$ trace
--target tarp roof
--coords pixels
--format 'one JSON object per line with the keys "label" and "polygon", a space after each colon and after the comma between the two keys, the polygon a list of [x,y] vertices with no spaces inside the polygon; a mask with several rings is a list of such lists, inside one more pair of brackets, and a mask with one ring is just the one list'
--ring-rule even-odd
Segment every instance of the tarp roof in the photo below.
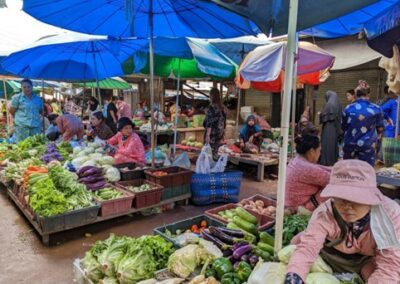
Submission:
{"label": "tarp roof", "polygon": [[[99,81],[99,87],[102,89],[130,89],[133,87],[128,83],[119,78],[119,80],[110,78],[108,79],[107,79]],[[97,88],[97,83],[95,82],[88,82],[84,83],[78,83],[74,85],[82,86],[83,87],[84,86],[88,88]]]}

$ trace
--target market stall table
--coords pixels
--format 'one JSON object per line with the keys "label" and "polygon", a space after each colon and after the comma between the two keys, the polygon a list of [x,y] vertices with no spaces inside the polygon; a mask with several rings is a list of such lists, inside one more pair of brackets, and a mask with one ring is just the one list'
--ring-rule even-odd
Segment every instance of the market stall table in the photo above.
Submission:
{"label": "market stall table", "polygon": [[265,167],[271,166],[275,166],[279,164],[279,162],[277,158],[271,158],[271,157],[267,155],[257,154],[236,154],[234,155],[230,155],[229,158],[229,162],[236,165],[239,165],[240,163],[257,166],[257,181],[264,181],[264,173]]}
{"label": "market stall table", "polygon": [[376,175],[377,183],[378,187],[384,195],[392,199],[400,199],[400,178],[396,178],[385,176],[378,174]]}
{"label": "market stall table", "polygon": [[[157,143],[158,145],[167,144],[173,144],[173,131],[169,129],[170,130],[158,130],[157,133]],[[139,130],[140,131],[135,131],[139,134],[146,136],[146,140],[150,143],[151,139],[151,132],[147,131],[143,131]]]}
{"label": "market stall table", "polygon": [[203,127],[195,127],[190,128],[177,128],[177,129],[179,136],[178,143],[180,143],[184,140],[189,140],[189,138],[194,137],[195,139],[195,141],[203,143],[204,141],[205,128]]}

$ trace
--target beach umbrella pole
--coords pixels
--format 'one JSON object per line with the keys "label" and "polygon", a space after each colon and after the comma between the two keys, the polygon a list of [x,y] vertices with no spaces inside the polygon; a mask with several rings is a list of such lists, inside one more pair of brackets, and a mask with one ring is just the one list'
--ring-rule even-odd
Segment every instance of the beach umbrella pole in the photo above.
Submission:
{"label": "beach umbrella pole", "polygon": [[45,135],[46,130],[45,127],[45,101],[44,84],[44,79],[42,79],[42,93],[43,107],[42,111],[43,113],[42,118],[42,122],[43,134]]}
{"label": "beach umbrella pole", "polygon": [[[292,120],[291,131],[292,129],[291,138],[291,153],[292,157],[294,157],[295,151],[295,137],[296,117],[296,110],[297,102],[296,104],[297,98],[297,60],[295,60],[294,65],[293,76],[293,80],[292,101],[292,107],[291,112]],[[298,33],[296,33],[295,40],[295,52],[297,55],[298,51]]]}
{"label": "beach umbrella pole", "polygon": [[174,121],[174,138],[173,155],[174,160],[176,156],[176,152],[177,134],[178,114],[178,109],[180,90],[180,76],[181,70],[180,72],[181,66],[181,59],[179,59],[178,68],[177,88],[176,101],[175,103],[176,107],[176,111]]}
{"label": "beach umbrella pole", "polygon": [[400,110],[400,96],[397,96],[397,106],[396,121],[394,122],[395,126],[395,138],[397,138],[399,133],[399,126]]}
{"label": "beach umbrella pole", "polygon": [[239,131],[239,121],[240,115],[241,99],[241,95],[242,91],[239,87],[238,89],[238,97],[237,106],[236,123],[236,131]]}
{"label": "beach umbrella pole", "polygon": [[281,129],[282,141],[280,149],[279,170],[278,178],[277,199],[276,221],[275,234],[275,247],[274,245],[275,255],[282,247],[283,227],[284,213],[285,193],[286,179],[286,175],[288,147],[288,137],[290,117],[290,108],[291,102],[290,98],[293,82],[293,74],[296,45],[295,43],[298,8],[298,4],[299,0],[290,0],[289,9],[288,36],[285,70],[284,90],[283,103],[281,122]]}
{"label": "beach umbrella pole", "polygon": [[94,44],[95,43],[91,42],[92,50],[93,51],[92,53],[94,66],[96,79],[96,87],[97,95],[100,107],[101,109],[102,107],[102,105],[100,91],[98,75],[97,63],[96,60]]}
{"label": "beach umbrella pole", "polygon": [[154,45],[153,32],[154,27],[153,24],[153,0],[150,0],[149,3],[149,30],[149,51],[150,79],[150,94],[151,116],[151,166],[154,167],[155,165],[155,159],[154,155],[155,151],[155,144],[154,121],[154,50],[153,43]]}

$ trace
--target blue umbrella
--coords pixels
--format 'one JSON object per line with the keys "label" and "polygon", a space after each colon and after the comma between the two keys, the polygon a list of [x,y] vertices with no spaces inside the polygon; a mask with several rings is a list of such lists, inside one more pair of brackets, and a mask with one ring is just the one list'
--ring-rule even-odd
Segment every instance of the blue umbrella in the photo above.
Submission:
{"label": "blue umbrella", "polygon": [[104,37],[82,36],[77,36],[54,36],[46,38],[37,42],[32,47],[13,53],[4,59],[1,63],[5,70],[21,77],[52,80],[66,81],[99,80],[115,76],[123,75],[122,64],[130,56],[142,48],[147,44],[147,40],[141,40],[135,39],[125,40],[113,39]]}
{"label": "blue umbrella", "polygon": [[[120,37],[149,37],[151,33],[155,36],[178,37],[195,37],[200,38],[233,37],[248,34],[254,34],[253,27],[249,21],[232,12],[226,10],[209,1],[187,0],[56,0],[24,0],[24,11],[45,23],[84,33],[110,35]],[[150,22],[154,23],[152,32]]]}
{"label": "blue umbrella", "polygon": [[[283,35],[288,33],[289,5],[289,0],[210,0],[216,3],[249,18],[250,20],[254,21],[265,34],[271,34],[275,36]],[[339,17],[362,8],[370,4],[377,2],[379,0],[360,0],[354,1],[350,0],[346,1],[330,0],[301,0],[298,4],[298,18],[296,31],[300,31]]]}
{"label": "blue umbrella", "polygon": [[367,37],[367,42],[370,47],[375,50],[387,57],[390,58],[393,56],[393,46],[397,44],[398,46],[400,43],[400,24],[398,20],[400,17],[400,0],[398,3],[386,9],[377,15],[372,19],[365,23],[364,27]]}
{"label": "blue umbrella", "polygon": [[[361,32],[363,28],[365,23],[373,19],[383,11],[391,10],[395,6],[399,4],[400,0],[380,0],[378,2],[353,12],[324,23],[314,26],[313,27],[303,31],[300,33],[302,34],[326,38],[332,38],[343,37],[353,35]],[[388,19],[386,20],[391,20],[396,18]]]}

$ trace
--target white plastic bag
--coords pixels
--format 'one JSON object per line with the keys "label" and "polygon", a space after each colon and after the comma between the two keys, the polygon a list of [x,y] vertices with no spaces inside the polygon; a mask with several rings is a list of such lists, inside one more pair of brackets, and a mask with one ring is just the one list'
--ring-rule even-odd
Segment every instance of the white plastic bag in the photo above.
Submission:
{"label": "white plastic bag", "polygon": [[210,161],[209,152],[211,151],[211,147],[209,145],[205,145],[202,149],[200,154],[196,162],[196,173],[201,174],[209,174],[211,171]]}
{"label": "white plastic bag", "polygon": [[191,168],[191,163],[188,155],[187,152],[182,152],[184,153],[180,154],[172,164],[174,166],[182,168],[189,169]]}
{"label": "white plastic bag", "polygon": [[227,164],[228,160],[228,155],[226,154],[224,154],[220,156],[217,162],[213,168],[211,170],[212,173],[220,173],[225,171],[225,168]]}

